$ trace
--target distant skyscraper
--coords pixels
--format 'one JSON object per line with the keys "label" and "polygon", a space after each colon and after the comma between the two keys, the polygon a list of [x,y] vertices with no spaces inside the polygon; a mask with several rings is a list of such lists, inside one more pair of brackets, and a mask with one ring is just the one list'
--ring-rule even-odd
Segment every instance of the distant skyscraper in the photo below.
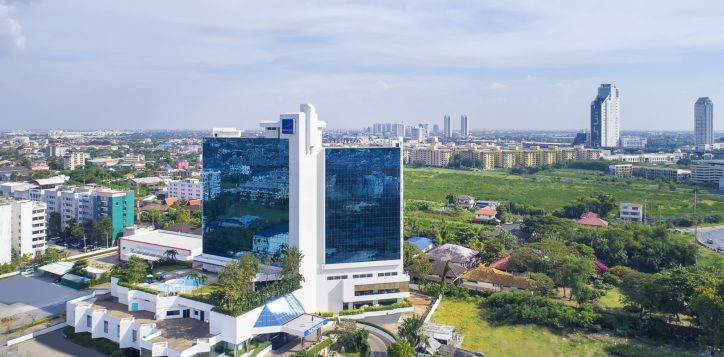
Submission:
{"label": "distant skyscraper", "polygon": [[461,137],[466,138],[469,136],[468,121],[467,115],[461,115],[460,121],[461,129]]}
{"label": "distant skyscraper", "polygon": [[709,97],[700,97],[695,103],[695,145],[697,150],[706,150],[713,142],[713,103]]}
{"label": "distant skyscraper", "polygon": [[602,84],[598,89],[598,94],[591,104],[591,136],[590,143],[592,147],[616,147],[619,142],[620,120],[620,95],[619,90],[615,85],[609,84]]}
{"label": "distant skyscraper", "polygon": [[445,115],[444,118],[444,137],[447,138],[451,138],[452,136],[451,119],[449,115]]}
{"label": "distant skyscraper", "polygon": [[437,136],[438,134],[439,136],[439,126],[438,124],[434,124],[433,126],[432,133]]}

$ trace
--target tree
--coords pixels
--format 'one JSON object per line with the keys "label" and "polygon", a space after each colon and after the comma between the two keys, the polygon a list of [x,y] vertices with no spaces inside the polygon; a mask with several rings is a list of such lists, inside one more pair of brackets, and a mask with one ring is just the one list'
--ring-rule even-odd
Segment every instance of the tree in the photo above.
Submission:
{"label": "tree", "polygon": [[387,350],[388,357],[413,357],[415,352],[414,347],[409,344],[406,340],[398,340],[390,345]]}
{"label": "tree", "polygon": [[221,305],[225,310],[232,311],[242,309],[244,305],[245,297],[253,291],[253,279],[260,270],[260,262],[258,258],[252,254],[245,254],[241,259],[235,260],[226,265],[219,275],[218,280],[218,284],[221,288],[214,291],[212,298],[216,304]]}
{"label": "tree", "polygon": [[416,276],[424,280],[424,277],[428,275],[432,270],[432,266],[427,255],[423,253],[419,253],[413,260],[412,263],[409,267],[409,270]]}
{"label": "tree", "polygon": [[491,263],[497,261],[505,255],[505,247],[503,243],[498,240],[494,239],[487,239],[483,244],[483,248],[480,254],[483,261],[487,263]]}
{"label": "tree", "polygon": [[552,296],[555,286],[554,282],[550,277],[543,273],[530,273],[529,278],[532,280],[531,289],[536,295],[543,296]]}
{"label": "tree", "polygon": [[569,286],[571,289],[571,293],[569,299],[570,301],[574,296],[578,297],[587,293],[586,288],[586,281],[594,272],[595,268],[592,261],[583,258],[571,257],[569,256],[564,259],[562,267],[562,282],[564,286],[564,297],[565,295],[565,286]]}
{"label": "tree", "polygon": [[691,309],[697,317],[697,321],[703,330],[702,341],[714,347],[719,348],[724,347],[724,279],[720,276],[711,276],[706,282],[696,289],[696,294],[692,300],[691,305]]}
{"label": "tree", "polygon": [[87,260],[83,259],[79,259],[74,262],[74,263],[71,270],[74,274],[79,275],[83,275],[85,274],[85,270],[88,266],[88,264]]}
{"label": "tree", "polygon": [[166,260],[171,261],[175,261],[177,257],[178,253],[179,252],[175,249],[168,249],[163,253]]}
{"label": "tree", "polygon": [[193,271],[188,274],[188,277],[192,279],[196,286],[200,286],[204,285],[208,278],[206,275],[198,271]]}
{"label": "tree", "polygon": [[304,256],[301,252],[298,247],[288,247],[285,251],[282,257],[282,279],[292,279],[300,276],[299,269]]}
{"label": "tree", "polygon": [[624,297],[624,301],[628,304],[640,308],[640,318],[642,318],[647,310],[650,314],[656,305],[656,278],[651,274],[636,272],[627,273],[623,278],[619,287]]}
{"label": "tree", "polygon": [[414,315],[411,317],[405,318],[398,327],[398,334],[402,339],[406,341],[411,345],[415,346],[419,343],[423,333],[424,317],[418,315]]}
{"label": "tree", "polygon": [[123,264],[119,270],[120,279],[126,282],[133,284],[143,282],[146,277],[149,268],[148,263],[144,260],[136,256],[132,256]]}
{"label": "tree", "polygon": [[61,226],[61,216],[59,212],[51,212],[48,217],[48,234],[52,237],[61,236],[63,233]]}
{"label": "tree", "polygon": [[423,252],[418,247],[413,244],[408,242],[404,242],[403,247],[403,265],[406,267],[410,266],[414,263],[413,262],[414,257]]}
{"label": "tree", "polygon": [[695,272],[688,268],[679,266],[656,274],[656,280],[655,284],[657,301],[656,302],[656,309],[661,312],[669,314],[678,321],[679,319],[679,314],[689,314],[689,307],[697,289],[702,286],[708,277],[706,273],[700,272]]}
{"label": "tree", "polygon": [[57,249],[51,248],[47,248],[43,256],[42,257],[42,261],[46,264],[54,263],[60,261],[64,256],[63,252]]}
{"label": "tree", "polygon": [[101,216],[93,222],[93,229],[96,234],[96,238],[105,239],[107,247],[111,245],[112,241],[115,239],[114,234],[115,229],[111,218],[107,216]]}

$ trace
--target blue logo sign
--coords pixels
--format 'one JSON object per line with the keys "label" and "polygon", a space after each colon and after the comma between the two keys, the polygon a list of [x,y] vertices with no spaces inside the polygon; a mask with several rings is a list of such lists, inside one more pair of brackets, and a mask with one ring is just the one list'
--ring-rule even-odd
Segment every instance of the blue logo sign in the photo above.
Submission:
{"label": "blue logo sign", "polygon": [[294,134],[294,119],[282,119],[282,134]]}

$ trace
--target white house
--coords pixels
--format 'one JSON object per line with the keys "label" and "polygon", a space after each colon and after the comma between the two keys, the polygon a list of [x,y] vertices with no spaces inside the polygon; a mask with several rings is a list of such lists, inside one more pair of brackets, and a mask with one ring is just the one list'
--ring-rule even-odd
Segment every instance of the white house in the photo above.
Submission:
{"label": "white house", "polygon": [[200,236],[189,234],[160,230],[142,232],[126,237],[122,237],[118,239],[118,256],[119,260],[124,261],[128,259],[132,256],[136,256],[146,260],[154,261],[166,257],[165,253],[170,250],[174,250],[177,252],[176,259],[184,261],[191,261],[202,253],[202,240]]}

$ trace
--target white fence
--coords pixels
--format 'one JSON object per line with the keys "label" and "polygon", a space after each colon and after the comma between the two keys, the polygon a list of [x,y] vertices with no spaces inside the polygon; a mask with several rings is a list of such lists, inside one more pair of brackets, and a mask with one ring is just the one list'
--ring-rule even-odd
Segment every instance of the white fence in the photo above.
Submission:
{"label": "white fence", "polygon": [[55,331],[64,327],[68,325],[65,323],[60,323],[44,329],[36,331],[32,333],[13,339],[7,341],[7,346],[12,346],[17,344],[34,338],[50,332]]}
{"label": "white fence", "polygon": [[431,319],[434,313],[438,307],[442,299],[442,293],[435,301],[432,306],[428,309],[427,314],[425,317],[424,322],[426,323],[430,322]]}

